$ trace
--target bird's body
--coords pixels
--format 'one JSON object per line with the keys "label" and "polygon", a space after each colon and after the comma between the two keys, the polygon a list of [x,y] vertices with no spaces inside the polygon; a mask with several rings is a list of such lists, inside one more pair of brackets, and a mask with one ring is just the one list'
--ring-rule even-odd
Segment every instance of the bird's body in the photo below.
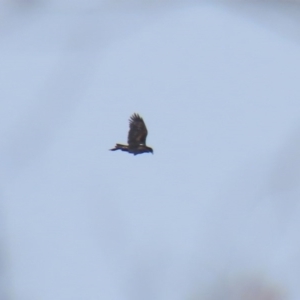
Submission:
{"label": "bird's body", "polygon": [[129,122],[130,128],[128,135],[128,145],[118,144],[116,144],[114,148],[113,148],[109,150],[114,151],[119,150],[134,154],[135,155],[149,152],[153,153],[153,149],[152,148],[147,146],[146,144],[146,140],[148,132],[145,124],[143,120],[138,114],[134,113],[130,118]]}

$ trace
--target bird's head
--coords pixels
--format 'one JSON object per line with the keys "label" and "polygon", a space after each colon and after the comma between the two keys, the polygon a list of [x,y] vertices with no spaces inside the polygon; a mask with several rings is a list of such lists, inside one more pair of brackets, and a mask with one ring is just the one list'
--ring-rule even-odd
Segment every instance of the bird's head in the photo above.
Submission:
{"label": "bird's head", "polygon": [[154,152],[152,148],[151,147],[147,147],[148,152],[152,153],[153,155]]}

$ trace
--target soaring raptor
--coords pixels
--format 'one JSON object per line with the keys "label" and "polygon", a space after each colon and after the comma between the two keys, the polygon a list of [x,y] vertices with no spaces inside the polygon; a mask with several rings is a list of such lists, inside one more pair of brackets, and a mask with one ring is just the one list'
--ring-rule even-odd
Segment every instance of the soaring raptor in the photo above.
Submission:
{"label": "soaring raptor", "polygon": [[112,151],[121,150],[135,155],[140,154],[147,152],[149,152],[153,153],[153,149],[147,146],[146,144],[146,140],[148,132],[145,124],[143,120],[138,114],[134,113],[130,118],[129,121],[130,129],[128,135],[128,145],[118,144],[116,144],[114,148],[110,149]]}

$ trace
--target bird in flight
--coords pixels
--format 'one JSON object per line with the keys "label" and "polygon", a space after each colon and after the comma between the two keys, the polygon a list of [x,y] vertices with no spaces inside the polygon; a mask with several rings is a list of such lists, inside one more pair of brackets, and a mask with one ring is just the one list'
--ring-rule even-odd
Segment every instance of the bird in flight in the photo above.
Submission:
{"label": "bird in flight", "polygon": [[120,150],[123,151],[134,154],[134,155],[151,152],[153,155],[153,150],[152,148],[147,146],[146,144],[146,140],[148,132],[145,124],[143,120],[138,114],[134,113],[130,118],[129,120],[129,124],[130,128],[128,134],[128,145],[118,144],[116,144],[114,148],[110,149],[112,151]]}

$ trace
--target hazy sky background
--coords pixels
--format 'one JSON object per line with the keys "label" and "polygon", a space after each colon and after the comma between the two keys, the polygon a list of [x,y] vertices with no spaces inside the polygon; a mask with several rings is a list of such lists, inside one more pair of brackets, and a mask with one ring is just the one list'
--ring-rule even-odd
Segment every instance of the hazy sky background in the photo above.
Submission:
{"label": "hazy sky background", "polygon": [[[117,2],[71,1],[27,1],[14,3],[0,2],[4,11],[0,25],[0,91],[1,107],[0,111],[1,245],[4,299],[23,300],[99,300],[167,300],[266,300],[299,299],[300,257],[299,217],[300,141],[299,97],[300,53],[298,40],[271,28],[272,21],[263,23],[241,7],[217,3],[191,2],[184,4],[149,2],[142,5],[132,1],[128,7]],[[107,151],[117,142],[127,142],[128,118],[134,111],[142,115],[149,130],[147,144],[154,148],[154,155],[148,154],[133,156],[126,153]]]}

